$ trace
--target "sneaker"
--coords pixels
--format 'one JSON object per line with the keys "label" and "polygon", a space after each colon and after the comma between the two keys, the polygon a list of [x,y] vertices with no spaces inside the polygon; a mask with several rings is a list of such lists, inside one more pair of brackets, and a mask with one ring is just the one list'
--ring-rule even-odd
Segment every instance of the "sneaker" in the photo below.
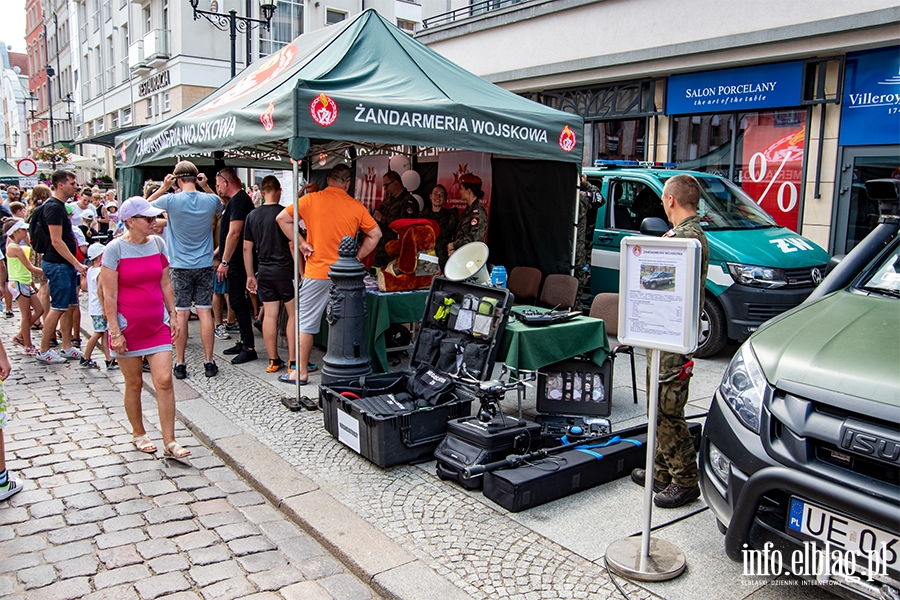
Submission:
{"label": "sneaker", "polygon": [[213,377],[217,375],[219,371],[218,367],[214,361],[210,362],[204,362],[205,376],[208,377]]}
{"label": "sneaker", "polygon": [[215,327],[215,338],[221,340],[230,339],[231,337],[229,333],[228,333],[224,324]]}
{"label": "sneaker", "polygon": [[699,485],[684,487],[672,481],[663,491],[656,494],[654,498],[654,504],[661,508],[677,508],[701,497],[701,493]]}
{"label": "sneaker", "polygon": [[99,366],[97,362],[91,359],[81,358],[80,361],[80,366],[84,368],[99,369]]}
{"label": "sneaker", "polygon": [[257,329],[261,334],[263,330],[262,327],[262,321],[257,319],[253,321],[253,326]]}
{"label": "sneaker", "polygon": [[228,355],[236,355],[240,354],[243,350],[243,345],[241,341],[238,341],[234,346],[227,348],[223,351],[223,354]]}
{"label": "sneaker", "polygon": [[176,379],[182,380],[186,378],[187,374],[186,365],[183,363],[179,363],[174,366],[173,372]]}
{"label": "sneaker", "polygon": [[105,361],[107,369],[108,370],[118,369],[119,367],[117,361],[117,359],[113,359]]}
{"label": "sneaker", "polygon": [[0,501],[5,500],[22,490],[21,482],[15,478],[9,477],[6,486],[0,486]]}
{"label": "sneaker", "polygon": [[64,358],[74,360],[82,358],[82,353],[76,347],[72,347],[68,349],[59,350],[58,355]]}
{"label": "sneaker", "polygon": [[227,323],[226,322],[225,327],[227,331],[239,331],[240,329],[239,325],[236,323]]}
{"label": "sneaker", "polygon": [[[633,482],[642,487],[646,486],[645,485],[646,474],[644,469],[636,468],[631,472],[631,478]],[[653,490],[656,494],[666,489],[669,483],[664,481],[658,480],[654,478]]]}
{"label": "sneaker", "polygon": [[143,358],[142,363],[142,372],[146,373],[150,373],[151,372],[149,363],[146,358]]}
{"label": "sneaker", "polygon": [[14,317],[14,313],[11,311],[6,311],[5,313],[5,317],[8,319],[12,318]]}
{"label": "sneaker", "polygon": [[39,351],[34,355],[35,360],[41,363],[48,364],[62,364],[66,362],[66,359],[60,356],[54,351],[54,350],[50,349],[45,353]]}
{"label": "sneaker", "polygon": [[241,364],[255,360],[259,359],[257,353],[254,349],[244,349],[233,358],[231,362],[236,365]]}
{"label": "sneaker", "polygon": [[279,358],[274,359],[269,359],[269,364],[265,371],[268,373],[274,373],[280,370],[286,366],[283,360]]}

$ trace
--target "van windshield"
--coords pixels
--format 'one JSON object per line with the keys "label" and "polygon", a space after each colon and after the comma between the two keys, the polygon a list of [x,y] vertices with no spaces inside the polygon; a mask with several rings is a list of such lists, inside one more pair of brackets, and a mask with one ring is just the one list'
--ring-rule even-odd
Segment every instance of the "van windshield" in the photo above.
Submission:
{"label": "van windshield", "polygon": [[741,189],[726,179],[714,177],[696,177],[701,189],[701,197],[698,210],[702,225],[705,230],[730,230],[768,228],[778,227],[777,223],[765,212]]}

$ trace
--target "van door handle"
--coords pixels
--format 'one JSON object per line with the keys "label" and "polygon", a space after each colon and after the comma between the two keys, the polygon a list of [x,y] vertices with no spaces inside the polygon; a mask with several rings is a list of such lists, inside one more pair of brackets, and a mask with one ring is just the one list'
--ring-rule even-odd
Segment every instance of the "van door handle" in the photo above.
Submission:
{"label": "van door handle", "polygon": [[597,241],[600,242],[609,242],[613,240],[613,236],[608,234],[606,235],[598,235],[597,237]]}

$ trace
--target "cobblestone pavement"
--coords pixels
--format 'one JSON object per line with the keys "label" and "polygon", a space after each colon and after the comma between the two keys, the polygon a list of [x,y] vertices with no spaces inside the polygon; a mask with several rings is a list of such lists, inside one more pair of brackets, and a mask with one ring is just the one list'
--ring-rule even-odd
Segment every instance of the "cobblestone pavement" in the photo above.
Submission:
{"label": "cobblestone pavement", "polygon": [[[258,600],[366,599],[378,596],[246,483],[179,423],[175,432],[179,441],[194,452],[188,464],[158,458],[134,450],[122,402],[123,377],[119,371],[85,370],[74,361],[65,365],[43,366],[20,354],[18,346],[5,342],[14,369],[5,386],[10,400],[10,418],[5,433],[8,470],[24,481],[23,491],[0,504],[0,597],[4,599],[60,600],[78,598],[125,600],[163,598],[178,600],[249,597]],[[144,407],[149,436],[161,447],[155,403],[145,392]],[[18,313],[15,319],[0,320],[0,334],[7,341],[18,325]],[[213,381],[220,384],[235,376],[233,371]]]}
{"label": "cobblestone pavement", "polygon": [[[262,374],[262,368],[252,364],[235,367],[219,356],[220,376],[209,380],[199,374],[184,381],[224,415],[240,414],[240,425],[317,485],[473,599],[516,598],[537,599],[592,598],[620,597],[604,566],[594,563],[521,525],[476,492],[470,493],[436,478],[433,467],[403,465],[383,470],[338,442],[324,429],[322,412],[290,412],[282,407],[279,398],[293,389],[273,381],[275,376]],[[190,342],[186,356],[189,366],[203,364],[199,343]],[[630,583],[620,582],[632,599],[654,597],[651,593]],[[313,379],[303,393],[314,398],[317,392]],[[232,343],[219,342],[217,353]]]}

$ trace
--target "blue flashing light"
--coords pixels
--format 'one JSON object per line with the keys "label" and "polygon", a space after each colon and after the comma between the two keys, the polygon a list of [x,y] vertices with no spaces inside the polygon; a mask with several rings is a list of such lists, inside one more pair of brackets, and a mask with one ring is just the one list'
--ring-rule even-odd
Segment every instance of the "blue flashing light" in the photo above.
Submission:
{"label": "blue flashing light", "polygon": [[677,168],[677,164],[673,162],[658,162],[646,161],[624,160],[596,160],[594,164],[597,167],[609,168],[618,167],[637,167],[646,168],[669,169],[673,169]]}

